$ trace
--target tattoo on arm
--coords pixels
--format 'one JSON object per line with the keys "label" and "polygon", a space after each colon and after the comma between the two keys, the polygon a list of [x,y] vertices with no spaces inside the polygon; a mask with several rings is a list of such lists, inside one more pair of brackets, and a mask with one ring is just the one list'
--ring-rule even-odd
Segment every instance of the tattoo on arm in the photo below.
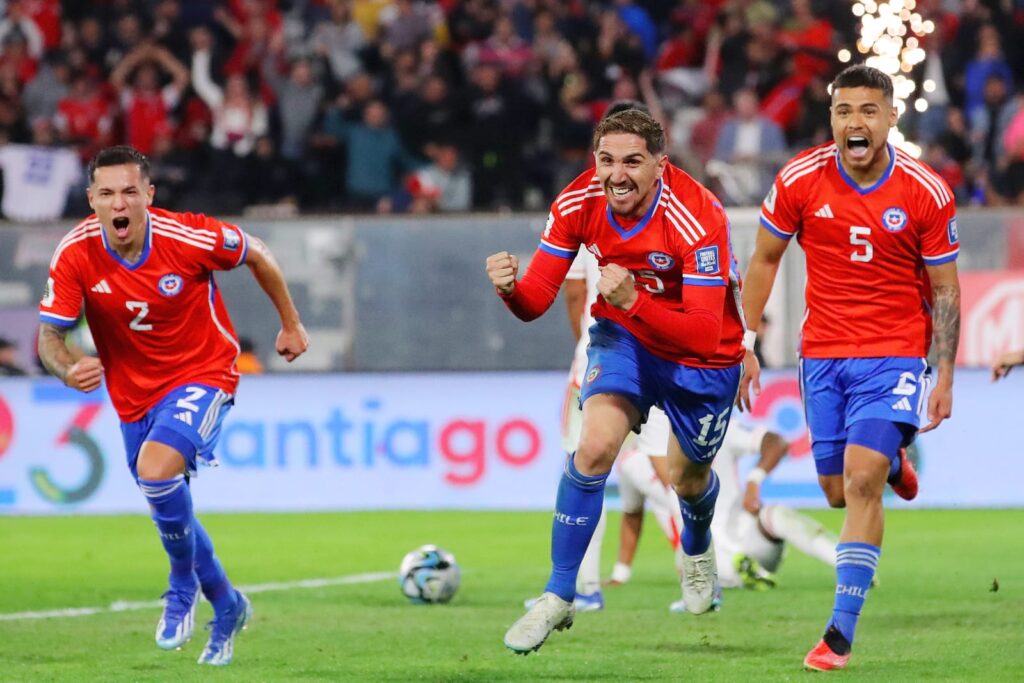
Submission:
{"label": "tattoo on arm", "polygon": [[933,293],[933,320],[935,353],[939,362],[947,361],[951,364],[955,363],[960,333],[960,294],[959,287],[951,285],[934,286]]}
{"label": "tattoo on arm", "polygon": [[43,364],[50,373],[65,383],[67,371],[74,362],[71,352],[67,348],[66,341],[67,329],[48,323],[43,323],[40,327],[38,345],[38,354]]}

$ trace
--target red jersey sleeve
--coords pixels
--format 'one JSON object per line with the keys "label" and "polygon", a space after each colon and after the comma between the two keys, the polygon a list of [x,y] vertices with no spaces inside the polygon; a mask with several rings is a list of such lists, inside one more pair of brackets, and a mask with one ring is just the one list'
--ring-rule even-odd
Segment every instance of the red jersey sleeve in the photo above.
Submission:
{"label": "red jersey sleeve", "polygon": [[835,151],[835,144],[830,144],[813,148],[796,156],[779,171],[761,206],[759,221],[762,227],[781,239],[790,240],[801,228],[803,203],[806,192],[805,184]]}
{"label": "red jersey sleeve", "polygon": [[83,301],[82,279],[79,260],[75,258],[75,254],[67,252],[68,240],[67,236],[58,247],[50,264],[49,274],[40,305],[40,320],[44,323],[49,323],[63,327],[72,327],[80,315]]}
{"label": "red jersey sleeve", "polygon": [[244,263],[248,248],[248,237],[239,227],[203,214],[160,212],[153,212],[153,225],[162,230],[169,230],[176,233],[179,237],[185,236],[185,241],[201,248],[202,255],[199,260],[202,266],[211,271],[232,269]]}
{"label": "red jersey sleeve", "polygon": [[[923,195],[920,201],[920,239],[922,259],[926,265],[935,266],[956,260],[959,252],[959,240],[954,198],[947,185],[943,188],[947,195],[939,194],[938,201],[929,193]],[[936,176],[935,179],[945,183]]]}
{"label": "red jersey sleeve", "polygon": [[537,250],[525,274],[515,285],[511,293],[501,296],[507,307],[519,318],[526,321],[532,320],[543,314],[555,300],[566,275],[577,254],[581,240],[578,231],[578,209],[567,210],[564,216],[559,207],[565,194],[553,203]]}

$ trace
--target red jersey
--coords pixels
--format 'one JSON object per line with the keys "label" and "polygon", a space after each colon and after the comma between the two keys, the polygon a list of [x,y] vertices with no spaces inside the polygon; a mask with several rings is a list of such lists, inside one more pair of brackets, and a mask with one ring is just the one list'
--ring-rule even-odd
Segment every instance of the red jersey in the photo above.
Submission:
{"label": "red jersey", "polygon": [[74,324],[84,303],[86,317],[101,359],[111,400],[123,422],[138,421],[173,388],[188,383],[204,383],[234,394],[239,376],[235,364],[239,351],[237,339],[213,276],[213,271],[233,268],[244,262],[249,240],[240,228],[200,214],[176,213],[150,207],[145,245],[138,261],[129,265],[108,245],[106,235],[94,214],[66,235],[58,245],[50,265],[50,275],[40,309],[41,321],[67,327]]}
{"label": "red jersey", "polygon": [[812,358],[891,357],[925,357],[931,342],[931,287],[924,266],[943,264],[957,259],[959,247],[954,197],[946,182],[928,166],[890,145],[891,163],[880,179],[869,188],[860,188],[843,170],[834,141],[801,153],[781,169],[763,204],[760,225],[784,240],[796,235],[807,257],[806,311],[802,328],[800,355]]}
{"label": "red jersey", "polygon": [[[650,208],[640,221],[626,227],[610,210],[598,178],[591,170],[579,176],[555,199],[536,255],[526,275],[505,299],[512,311],[524,318],[535,317],[551,304],[581,244],[596,256],[601,267],[614,263],[631,271],[636,283],[638,300],[628,312],[615,307],[599,296],[590,313],[596,318],[605,318],[624,326],[653,355],[687,366],[717,368],[734,366],[742,360],[743,322],[738,312],[739,280],[732,257],[728,221],[720,202],[712,193],[680,169],[667,165]],[[544,295],[538,298],[533,290],[540,286]]]}

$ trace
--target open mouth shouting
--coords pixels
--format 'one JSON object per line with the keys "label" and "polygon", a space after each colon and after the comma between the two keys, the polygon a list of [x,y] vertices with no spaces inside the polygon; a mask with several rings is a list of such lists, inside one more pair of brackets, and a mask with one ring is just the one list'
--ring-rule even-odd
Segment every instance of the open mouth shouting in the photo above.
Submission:
{"label": "open mouth shouting", "polygon": [[847,137],[846,142],[846,149],[849,157],[857,161],[861,161],[866,159],[870,151],[870,143],[867,137],[863,135],[852,135]]}
{"label": "open mouth shouting", "polygon": [[123,240],[128,238],[130,221],[128,217],[124,216],[117,216],[112,219],[112,224],[118,238]]}

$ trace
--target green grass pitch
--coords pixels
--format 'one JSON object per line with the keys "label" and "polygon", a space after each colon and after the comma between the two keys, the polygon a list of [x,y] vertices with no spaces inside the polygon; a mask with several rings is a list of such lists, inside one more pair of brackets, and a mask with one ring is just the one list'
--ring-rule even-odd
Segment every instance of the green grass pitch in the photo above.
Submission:
{"label": "green grass pitch", "polygon": [[[669,551],[649,518],[630,584],[606,591],[606,611],[579,615],[571,631],[555,633],[537,655],[515,657],[502,646],[503,631],[522,613],[521,600],[537,593],[546,581],[550,514],[478,512],[385,512],[285,515],[209,515],[202,517],[234,582],[245,585],[396,570],[403,553],[430,541],[454,552],[463,570],[463,584],[451,605],[422,607],[406,603],[394,580],[319,588],[265,592],[253,596],[255,619],[237,641],[234,664],[213,672],[194,663],[207,634],[199,628],[182,652],[162,652],[152,643],[158,608],[71,617],[0,621],[0,680],[5,681],[738,681],[805,680],[815,676],[884,681],[1024,681],[1024,510],[988,511],[890,511],[877,588],[868,599],[849,669],[832,675],[802,672],[802,657],[817,640],[831,609],[832,571],[792,550],[779,573],[780,587],[769,593],[727,591],[723,611],[699,617],[669,614],[667,604],[678,597]],[[0,613],[111,605],[117,600],[146,601],[160,597],[167,566],[150,521],[140,516],[112,517],[0,518]],[[618,515],[611,515],[603,566],[611,566],[617,539]],[[841,514],[814,513],[834,529],[840,525]],[[210,606],[200,605],[199,624],[210,618]]]}

